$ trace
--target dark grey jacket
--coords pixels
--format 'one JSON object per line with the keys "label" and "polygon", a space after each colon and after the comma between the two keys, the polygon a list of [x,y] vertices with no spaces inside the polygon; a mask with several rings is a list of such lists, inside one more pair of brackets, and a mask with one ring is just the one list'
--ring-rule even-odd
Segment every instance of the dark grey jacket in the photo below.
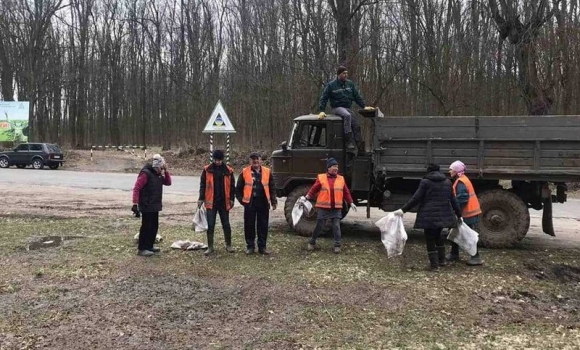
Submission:
{"label": "dark grey jacket", "polygon": [[451,181],[445,177],[445,175],[438,171],[434,171],[427,174],[421,181],[419,187],[407,204],[403,206],[402,210],[406,212],[418,205],[417,215],[414,228],[421,229],[448,228],[457,226],[457,218],[461,217],[461,212],[453,193]]}

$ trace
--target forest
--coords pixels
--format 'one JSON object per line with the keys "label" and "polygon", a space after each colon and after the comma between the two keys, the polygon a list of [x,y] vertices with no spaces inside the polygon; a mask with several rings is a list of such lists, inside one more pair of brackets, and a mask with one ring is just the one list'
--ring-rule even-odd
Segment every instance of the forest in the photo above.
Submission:
{"label": "forest", "polygon": [[379,107],[388,116],[575,114],[580,102],[575,96],[580,89],[580,18],[577,0],[189,0],[0,0],[0,101],[30,101],[30,140],[83,148],[93,145],[159,145],[166,149],[208,143],[201,131],[219,99],[236,129],[236,141],[250,147],[273,148],[287,136],[293,117],[318,111],[318,99],[325,84],[335,77],[337,65],[347,65],[350,78],[357,84],[368,105]]}

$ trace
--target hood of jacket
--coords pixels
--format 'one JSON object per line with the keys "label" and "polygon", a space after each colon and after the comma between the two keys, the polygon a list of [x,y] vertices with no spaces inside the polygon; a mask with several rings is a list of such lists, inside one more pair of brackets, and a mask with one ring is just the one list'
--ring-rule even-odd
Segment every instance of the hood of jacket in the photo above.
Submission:
{"label": "hood of jacket", "polygon": [[430,172],[424,176],[424,178],[434,182],[441,182],[447,180],[447,178],[444,174],[439,171],[432,171],[434,172]]}

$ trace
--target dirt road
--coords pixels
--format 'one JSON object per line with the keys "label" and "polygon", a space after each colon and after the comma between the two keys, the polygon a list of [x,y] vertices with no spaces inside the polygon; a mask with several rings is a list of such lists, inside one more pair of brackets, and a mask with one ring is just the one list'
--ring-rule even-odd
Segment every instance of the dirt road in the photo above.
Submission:
{"label": "dirt road", "polygon": [[[131,197],[131,190],[136,178],[136,174],[85,172],[60,170],[56,171],[48,170],[16,169],[10,168],[1,170],[2,180],[0,190],[3,195],[2,215],[70,217],[96,217],[100,216],[117,217],[130,215]],[[535,246],[558,247],[580,247],[580,200],[570,199],[567,203],[554,205],[554,224],[557,237],[551,237],[541,233],[541,212],[532,210],[532,215],[530,231],[524,241]],[[199,176],[173,176],[173,185],[164,189],[164,207],[161,220],[167,223],[181,223],[190,221],[198,196]],[[351,212],[344,221],[344,230],[349,231],[359,231],[378,234],[378,230],[372,225],[385,213],[377,209],[371,209],[371,218],[367,220],[364,207],[359,209],[358,213]],[[284,225],[283,208],[283,197],[279,209],[271,213],[272,224]],[[241,223],[243,212],[241,206],[237,205],[232,212],[233,223]],[[414,214],[407,214],[405,219],[409,232],[412,226]]]}

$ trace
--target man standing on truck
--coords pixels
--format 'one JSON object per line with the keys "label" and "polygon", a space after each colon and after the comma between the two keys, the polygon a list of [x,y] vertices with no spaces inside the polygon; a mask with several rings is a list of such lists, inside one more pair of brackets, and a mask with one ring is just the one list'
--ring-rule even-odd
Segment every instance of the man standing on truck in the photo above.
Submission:
{"label": "man standing on truck", "polygon": [[214,233],[217,215],[218,213],[224,233],[225,245],[226,252],[234,253],[232,246],[232,232],[229,220],[229,211],[234,207],[235,181],[233,173],[233,168],[227,165],[223,162],[224,152],[218,149],[213,152],[212,156],[213,160],[212,164],[205,166],[200,179],[200,187],[198,203],[198,208],[205,204],[208,227],[207,232],[207,242],[208,248],[205,253],[206,256],[214,253]]}
{"label": "man standing on truck", "polygon": [[162,198],[163,186],[170,186],[172,183],[171,177],[164,159],[161,155],[155,154],[151,164],[146,164],[140,172],[133,188],[133,203],[132,210],[134,213],[141,212],[142,223],[140,229],[138,244],[138,255],[143,256],[151,256],[160,251],[159,247],[154,247],[155,238],[156,238],[159,226],[159,213],[162,209]]}
{"label": "man standing on truck", "polygon": [[270,169],[262,165],[261,157],[260,153],[254,152],[250,154],[250,165],[244,168],[238,178],[236,186],[236,197],[240,203],[244,206],[244,230],[247,249],[246,254],[251,256],[255,251],[256,232],[257,238],[258,252],[263,255],[268,255],[271,253],[266,249],[270,206],[274,211],[277,206],[277,201],[274,181]]}
{"label": "man standing on truck", "polygon": [[341,237],[340,221],[342,218],[342,211],[343,201],[346,201],[353,211],[357,210],[347,185],[343,176],[338,175],[338,162],[333,158],[328,158],[326,164],[327,172],[318,175],[315,183],[310,189],[307,194],[298,200],[302,203],[316,197],[317,219],[317,224],[307,247],[307,251],[313,251],[316,246],[316,241],[324,225],[324,221],[328,219],[332,221],[332,231],[334,238],[334,246],[333,250],[335,254],[340,253]]}
{"label": "man standing on truck", "polygon": [[347,67],[342,66],[337,67],[337,78],[328,83],[322,93],[319,103],[319,120],[326,117],[325,111],[327,102],[330,101],[331,113],[343,117],[344,125],[345,142],[349,151],[354,152],[358,146],[359,153],[364,153],[364,145],[362,142],[361,129],[354,112],[350,109],[354,100],[362,109],[373,110],[373,107],[366,107],[365,102],[353,81],[347,79],[348,75]]}
{"label": "man standing on truck", "polygon": [[[461,210],[463,221],[466,224],[473,230],[478,231],[478,224],[482,213],[479,202],[472,184],[465,174],[466,168],[465,164],[458,160],[449,165],[449,173],[453,181],[453,192],[456,197],[457,202]],[[447,258],[448,261],[455,262],[459,260],[459,247],[455,242],[451,242],[451,251]],[[478,252],[467,261],[467,265],[473,266],[482,265],[483,263]]]}

